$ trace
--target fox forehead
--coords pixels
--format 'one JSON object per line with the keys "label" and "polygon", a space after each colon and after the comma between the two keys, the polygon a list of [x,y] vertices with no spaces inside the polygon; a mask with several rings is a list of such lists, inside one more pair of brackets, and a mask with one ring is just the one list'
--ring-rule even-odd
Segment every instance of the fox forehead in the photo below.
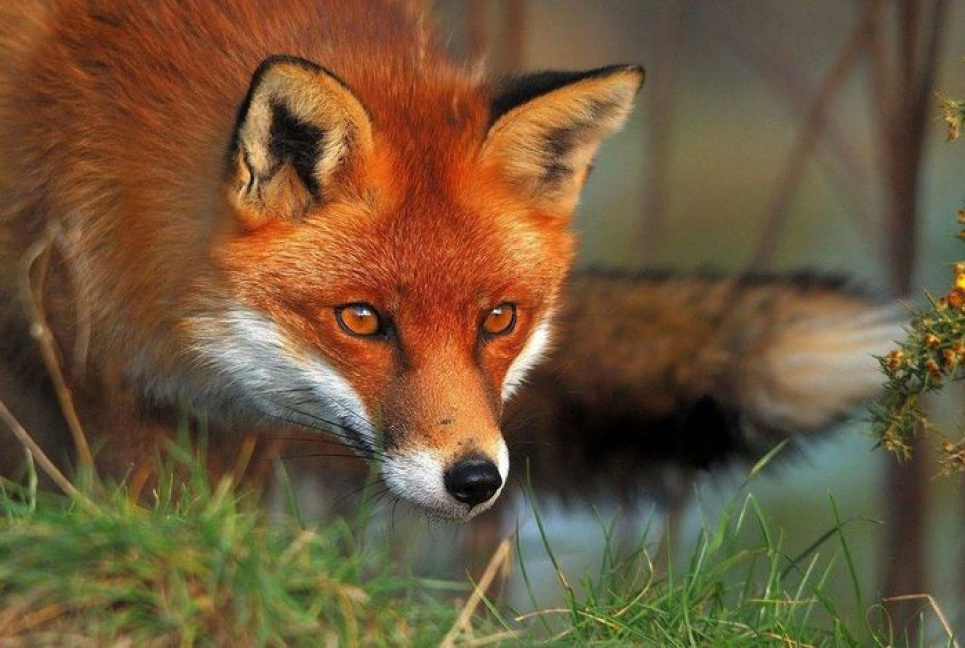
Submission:
{"label": "fox forehead", "polygon": [[215,251],[217,260],[243,299],[265,300],[298,308],[326,308],[350,301],[372,301],[385,308],[400,309],[411,302],[424,309],[439,303],[451,308],[483,308],[495,306],[494,299],[513,299],[536,307],[552,298],[572,256],[573,236],[566,228],[547,226],[545,217],[492,191],[467,191],[457,198],[441,191],[416,193],[400,200],[375,186],[376,199],[345,201],[322,206],[300,223],[277,223],[244,237],[232,238]]}
{"label": "fox forehead", "polygon": [[454,198],[443,196],[425,196],[405,201],[401,208],[376,224],[373,229],[381,239],[388,262],[385,267],[390,276],[379,278],[387,281],[394,278],[407,297],[419,298],[423,289],[431,290],[436,298],[449,302],[465,301],[467,307],[485,308],[495,306],[494,300],[509,298],[536,306],[545,300],[553,284],[561,279],[570,255],[570,234],[564,230],[546,227],[538,214],[531,213],[525,206],[506,201],[488,199],[487,192],[470,190]]}

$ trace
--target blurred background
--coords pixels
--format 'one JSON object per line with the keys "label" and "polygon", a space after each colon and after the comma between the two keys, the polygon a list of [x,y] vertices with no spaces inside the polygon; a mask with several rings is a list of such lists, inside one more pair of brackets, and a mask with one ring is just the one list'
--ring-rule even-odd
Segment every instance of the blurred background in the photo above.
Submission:
{"label": "blurred background", "polygon": [[[948,290],[951,264],[965,257],[954,215],[965,203],[965,143],[948,144],[935,92],[965,98],[965,6],[962,0],[813,0],[805,2],[658,0],[437,0],[432,4],[454,51],[500,74],[545,69],[585,69],[621,62],[642,63],[648,76],[630,125],[604,145],[583,196],[576,224],[582,239],[580,265],[624,268],[709,269],[722,272],[807,270],[846,275],[876,294],[921,301],[926,290],[940,295]],[[938,477],[926,446],[912,463],[901,465],[875,447],[860,410],[854,420],[799,459],[755,479],[749,486],[784,538],[788,555],[799,553],[835,524],[830,499],[832,494],[847,524],[862,590],[870,595],[931,593],[960,630],[965,633],[965,553],[962,480]],[[559,503],[542,502],[554,548],[572,574],[597,563],[602,548],[600,519],[609,520],[620,509],[619,533],[637,539],[647,524],[658,535],[663,523],[647,501],[628,507],[606,502]],[[739,467],[732,474],[711,476],[696,485],[698,496],[680,516],[675,544],[686,548],[704,520],[716,516],[747,473]],[[549,583],[556,578],[543,554],[529,506],[517,495],[517,504],[490,535],[510,534],[518,523],[531,578]],[[440,553],[456,544],[489,547],[477,531],[415,523],[411,528],[414,558],[438,566]],[[843,577],[831,586],[842,606],[851,599],[851,584]],[[961,403],[937,403],[937,418],[960,418]],[[510,601],[527,607],[520,583],[506,585]]]}

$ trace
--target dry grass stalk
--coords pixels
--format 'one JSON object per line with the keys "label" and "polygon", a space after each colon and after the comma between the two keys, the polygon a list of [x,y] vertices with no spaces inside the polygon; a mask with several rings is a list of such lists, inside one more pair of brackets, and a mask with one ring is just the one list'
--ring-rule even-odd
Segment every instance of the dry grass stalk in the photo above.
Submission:
{"label": "dry grass stalk", "polygon": [[46,454],[8,408],[4,402],[0,399],[0,418],[31,455],[33,459],[40,468],[64,493],[88,506],[93,508],[94,504],[79,491],[54,464]]}
{"label": "dry grass stalk", "polygon": [[929,594],[911,594],[907,595],[893,596],[884,599],[885,602],[918,601],[926,601],[932,610],[953,648],[961,648],[960,644],[955,637],[951,626],[941,608],[937,603],[933,596]]}
{"label": "dry grass stalk", "polygon": [[463,607],[449,631],[440,644],[440,648],[452,648],[461,634],[469,629],[472,618],[485,595],[498,573],[509,569],[512,552],[512,542],[510,538],[504,538],[493,554],[484,572],[474,587],[474,591]]}
{"label": "dry grass stalk", "polygon": [[[75,446],[79,463],[83,467],[93,467],[93,456],[78,416],[70,389],[62,371],[57,343],[48,325],[43,305],[43,286],[51,252],[56,247],[60,247],[69,266],[70,260],[66,239],[61,228],[55,225],[47,227],[46,234],[28,248],[21,262],[21,285],[22,295],[30,320],[30,335],[37,340],[41,353]],[[75,362],[79,367],[86,354],[86,341],[75,347]],[[90,328],[79,327],[78,339],[85,339]],[[37,285],[33,283],[32,276],[35,266],[39,267]],[[88,312],[82,307],[78,306],[78,314]],[[84,356],[78,357],[78,349],[83,349]],[[81,322],[89,318],[80,317]]]}

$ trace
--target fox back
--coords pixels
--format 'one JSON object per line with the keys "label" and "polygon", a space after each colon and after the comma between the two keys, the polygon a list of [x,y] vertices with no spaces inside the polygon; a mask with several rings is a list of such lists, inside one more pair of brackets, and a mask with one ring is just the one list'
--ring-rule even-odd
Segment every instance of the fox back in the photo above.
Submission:
{"label": "fox back", "polygon": [[230,425],[297,425],[331,433],[378,464],[392,491],[443,517],[466,518],[490,505],[505,482],[509,459],[498,425],[504,401],[547,347],[559,294],[574,252],[568,221],[600,141],[623,124],[644,76],[638,67],[618,66],[582,73],[545,73],[495,82],[483,80],[443,52],[426,17],[405,3],[388,0],[235,0],[229,2],[64,0],[8,3],[0,11],[0,48],[6,64],[0,74],[0,285],[5,330],[25,331],[29,323],[17,298],[23,251],[45,233],[56,232],[67,282],[46,282],[50,325],[63,346],[86,332],[86,380],[105,393],[128,389],[136,400],[185,410]]}

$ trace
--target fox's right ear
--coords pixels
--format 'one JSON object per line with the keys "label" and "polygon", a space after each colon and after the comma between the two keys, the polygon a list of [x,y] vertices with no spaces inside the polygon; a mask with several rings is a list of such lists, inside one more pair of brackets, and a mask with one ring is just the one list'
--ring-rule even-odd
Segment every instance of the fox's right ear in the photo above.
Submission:
{"label": "fox's right ear", "polygon": [[276,55],[265,60],[254,74],[248,94],[241,107],[228,158],[228,198],[245,226],[252,229],[271,220],[300,218],[312,207],[321,204],[332,181],[348,167],[365,162],[372,152],[371,121],[363,105],[343,83],[322,67],[303,59]]}

